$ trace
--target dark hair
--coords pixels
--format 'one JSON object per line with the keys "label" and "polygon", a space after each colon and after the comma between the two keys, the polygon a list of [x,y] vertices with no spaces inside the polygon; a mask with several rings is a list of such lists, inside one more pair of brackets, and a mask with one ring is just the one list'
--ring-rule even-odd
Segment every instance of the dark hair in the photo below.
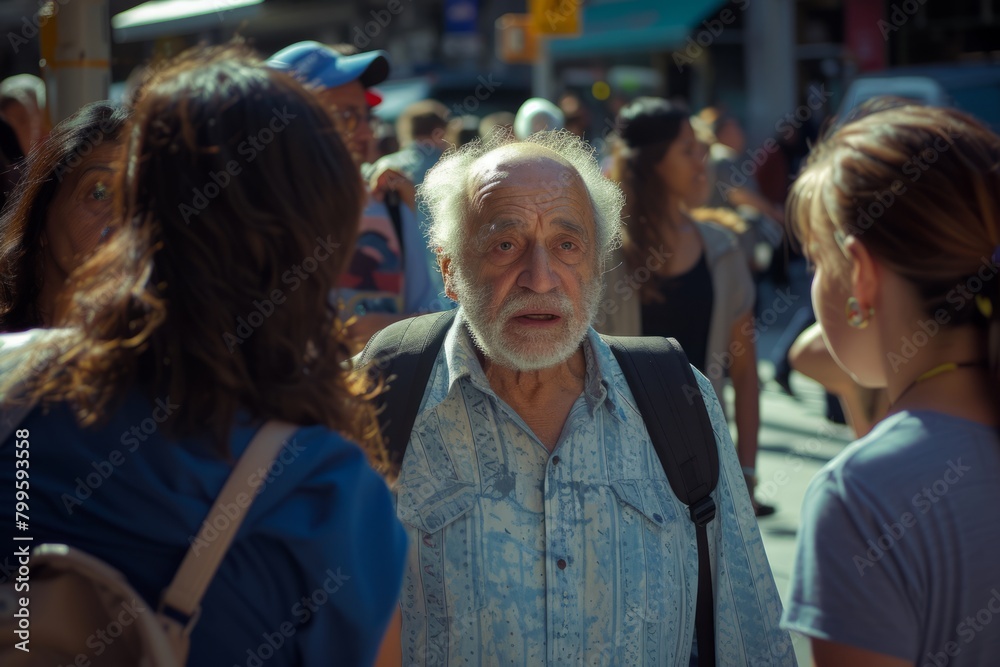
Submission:
{"label": "dark hair", "polygon": [[[667,202],[657,167],[681,132],[684,123],[690,122],[687,109],[659,98],[639,97],[620,111],[616,120],[619,139],[615,147],[611,175],[621,186],[626,195],[623,251],[627,265],[632,268],[644,265],[649,248],[661,247],[669,252],[662,235],[662,223],[666,215]],[[641,288],[640,294],[644,301],[662,300],[655,281],[646,281]]]}
{"label": "dark hair", "polygon": [[449,111],[442,103],[431,99],[425,99],[411,104],[404,110],[397,122],[397,134],[401,144],[405,145],[417,139],[438,139],[442,138],[448,125]]}
{"label": "dark hair", "polygon": [[116,208],[123,224],[73,276],[78,285],[69,314],[72,334],[57,363],[44,372],[37,392],[50,400],[69,400],[83,426],[95,423],[134,385],[152,399],[170,396],[181,405],[163,428],[173,438],[210,434],[218,454],[227,456],[230,430],[238,416],[256,420],[279,419],[301,425],[323,425],[367,444],[370,457],[377,466],[384,460],[373,415],[344,366],[349,357],[346,334],[328,297],[352,252],[365,196],[359,174],[327,111],[309,91],[287,74],[270,69],[245,46],[231,45],[190,51],[152,77],[138,103],[125,168],[117,181]]}
{"label": "dark hair", "polygon": [[40,238],[45,226],[48,210],[63,180],[94,148],[105,142],[117,142],[131,114],[125,107],[105,102],[95,102],[85,106],[55,127],[47,138],[32,151],[21,168],[23,176],[8,201],[0,222],[0,331],[18,331],[42,325],[38,302],[42,287],[40,252]]}

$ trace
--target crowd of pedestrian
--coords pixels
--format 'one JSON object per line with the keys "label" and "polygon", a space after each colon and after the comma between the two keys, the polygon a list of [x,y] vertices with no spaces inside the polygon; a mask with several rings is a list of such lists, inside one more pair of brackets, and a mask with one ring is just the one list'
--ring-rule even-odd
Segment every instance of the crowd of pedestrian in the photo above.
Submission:
{"label": "crowd of pedestrian", "polygon": [[[372,117],[391,67],[387,53],[300,41],[266,58],[241,44],[194,49],[144,77],[126,103],[96,102],[48,129],[43,84],[24,76],[0,84],[0,162],[6,181],[0,227],[0,486],[30,496],[21,465],[30,432],[31,539],[94,557],[119,571],[174,642],[170,659],[188,665],[795,665],[790,631],[808,636],[817,666],[987,665],[1000,651],[1000,635],[980,619],[997,595],[999,530],[988,508],[1000,501],[1000,286],[1000,136],[964,113],[882,97],[826,129],[809,151],[791,136],[757,182],[732,178],[747,143],[736,117],[714,107],[697,114],[675,101],[641,96],[616,111],[612,152],[599,157],[588,137],[591,117],[577,96],[530,100],[508,113],[452,118],[446,105],[428,99],[409,106],[387,136]],[[860,438],[821,470],[806,494],[788,605],[783,609],[756,523],[776,511],[754,496],[760,415],[755,290],[793,246],[813,265],[812,304],[795,322],[782,355],[840,396]],[[52,655],[59,665],[100,656],[90,640]],[[906,175],[913,158],[932,155],[918,179]],[[732,415],[719,399],[733,387]],[[879,202],[878,219],[857,215]],[[38,628],[48,611],[32,608]]]}

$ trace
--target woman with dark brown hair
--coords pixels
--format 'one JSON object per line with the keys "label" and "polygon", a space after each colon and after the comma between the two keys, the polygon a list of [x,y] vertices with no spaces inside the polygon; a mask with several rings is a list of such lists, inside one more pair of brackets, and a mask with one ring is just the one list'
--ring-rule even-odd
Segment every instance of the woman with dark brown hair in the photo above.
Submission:
{"label": "woman with dark brown hair", "polygon": [[[710,379],[724,406],[723,391],[727,377],[733,380],[737,449],[751,497],[756,483],[755,467],[759,421],[759,408],[753,313],[755,294],[747,262],[732,233],[715,223],[693,220],[687,203],[703,194],[705,179],[704,158],[686,110],[659,98],[639,98],[621,110],[616,123],[620,133],[611,176],[621,184],[626,196],[622,260],[610,275],[608,297],[616,300],[616,307],[600,331],[616,335],[668,336],[679,340],[691,363]],[[773,507],[753,502],[758,517],[773,513]]]}
{"label": "woman with dark brown hair", "polygon": [[878,100],[869,108],[882,108],[838,127],[816,146],[787,203],[790,221],[815,269],[812,286],[813,304],[828,348],[842,368],[861,386],[885,388],[890,404],[888,415],[863,437],[828,463],[814,478],[805,496],[790,595],[782,623],[809,636],[817,666],[896,667],[933,664],[959,667],[995,664],[1000,651],[1000,635],[990,621],[1000,610],[998,553],[1000,533],[994,508],[1000,505],[1000,275],[1000,138],[975,119],[955,110],[908,105],[892,108]]}
{"label": "woman with dark brown hair", "polygon": [[111,219],[111,180],[119,165],[123,142],[122,138],[130,113],[127,108],[104,102],[95,102],[84,107],[60,124],[40,143],[19,168],[24,174],[9,200],[0,223],[0,331],[19,331],[35,327],[50,326],[61,316],[66,301],[60,301],[69,275],[107,232]]}
{"label": "woman with dark brown hair", "polygon": [[[31,432],[32,527],[34,542],[57,541],[79,548],[120,569],[153,609],[201,527],[233,465],[264,422],[277,419],[299,425],[272,465],[255,473],[261,494],[253,502],[207,593],[191,637],[190,665],[274,664],[287,665],[369,664],[373,659],[398,596],[406,544],[385,483],[368,463],[383,464],[372,413],[345,368],[348,341],[327,296],[351,254],[363,202],[364,188],[331,118],[310,92],[239,46],[196,51],[153,75],[136,106],[124,172],[115,180],[115,210],[121,223],[70,279],[77,288],[60,331],[46,333],[51,347],[15,352],[17,361],[45,365],[28,387],[41,404],[19,426]],[[14,489],[13,437],[0,446],[0,484]]]}

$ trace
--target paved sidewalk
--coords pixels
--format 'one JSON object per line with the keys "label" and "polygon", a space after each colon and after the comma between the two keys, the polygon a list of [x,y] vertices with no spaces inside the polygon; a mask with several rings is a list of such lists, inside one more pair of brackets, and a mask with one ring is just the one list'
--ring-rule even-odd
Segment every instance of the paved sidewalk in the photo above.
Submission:
{"label": "paved sidewalk", "polygon": [[[848,427],[827,421],[825,394],[821,386],[799,374],[792,372],[791,382],[795,397],[788,396],[774,382],[764,381],[760,396],[761,425],[757,465],[758,481],[757,499],[777,507],[777,513],[759,520],[762,536],[774,577],[782,598],[786,603],[793,564],[802,500],[810,481],[822,466],[854,439]],[[772,359],[779,339],[795,313],[789,310],[780,315],[772,325],[759,321],[761,336],[757,343],[758,371],[762,380],[769,380],[773,375]],[[799,307],[808,306],[809,278],[800,264],[791,269],[792,281],[790,291]],[[793,633],[792,638],[799,664],[803,667],[812,666],[808,638]],[[780,299],[772,286],[766,284],[759,287],[758,300],[763,304],[777,303]],[[725,392],[731,415],[732,387]]]}
{"label": "paved sidewalk", "polygon": [[[758,476],[758,499],[776,507],[776,513],[759,521],[762,537],[776,583],[784,603],[787,598],[792,569],[802,501],[809,482],[824,464],[852,441],[850,430],[845,426],[831,423],[825,419],[825,399],[822,387],[794,372],[791,381],[796,398],[786,395],[773,383],[767,383],[761,392],[761,425],[757,466]],[[806,667],[812,665],[808,639],[793,633],[792,638],[799,664]],[[761,377],[771,377],[770,363],[760,362]]]}

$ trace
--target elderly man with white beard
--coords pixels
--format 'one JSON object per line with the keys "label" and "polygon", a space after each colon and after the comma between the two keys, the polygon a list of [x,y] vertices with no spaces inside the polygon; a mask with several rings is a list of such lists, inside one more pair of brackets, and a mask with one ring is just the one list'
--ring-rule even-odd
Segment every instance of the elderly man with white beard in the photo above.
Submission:
{"label": "elderly man with white beard", "polygon": [[[571,134],[540,133],[520,142],[498,134],[447,154],[427,175],[420,194],[431,216],[430,242],[437,250],[447,293],[460,306],[435,358],[416,415],[393,492],[412,545],[401,598],[402,665],[665,665],[680,667],[696,664],[695,601],[698,596],[698,558],[694,525],[668,482],[631,391],[608,344],[590,327],[600,307],[605,260],[620,237],[621,190],[602,176],[591,148]],[[718,666],[796,664],[788,634],[778,628],[781,606],[726,423],[709,381],[696,375],[711,420],[721,465],[713,497],[718,511],[708,528],[714,586],[715,649]]]}

